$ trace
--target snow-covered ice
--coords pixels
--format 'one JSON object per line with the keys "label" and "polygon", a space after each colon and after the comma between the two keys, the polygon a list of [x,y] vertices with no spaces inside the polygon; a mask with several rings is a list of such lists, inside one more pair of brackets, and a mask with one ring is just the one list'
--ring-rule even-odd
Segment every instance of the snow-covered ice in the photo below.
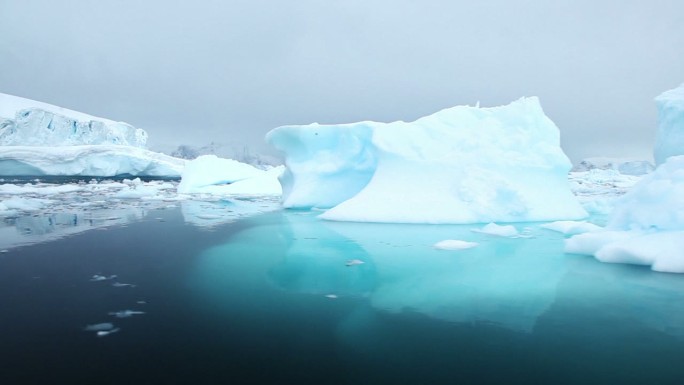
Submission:
{"label": "snow-covered ice", "polygon": [[664,163],[668,157],[678,155],[684,155],[684,83],[677,88],[664,92],[655,99],[658,110],[658,128],[654,150],[654,157],[657,165]]}
{"label": "snow-covered ice", "polygon": [[280,180],[283,186],[283,206],[287,208],[331,208],[320,217],[328,220],[351,221],[417,223],[462,223],[515,222],[582,219],[587,215],[570,191],[566,176],[572,165],[561,149],[559,130],[543,112],[537,98],[523,98],[506,106],[490,108],[460,106],[444,110],[412,122],[375,123],[371,122],[337,125],[282,126],[267,133],[267,140],[277,149],[285,153],[287,169]]}
{"label": "snow-covered ice", "polygon": [[590,171],[595,169],[612,170],[619,172],[620,174],[627,175],[639,176],[647,174],[651,172],[655,169],[654,165],[650,162],[646,160],[635,158],[623,158],[601,157],[593,157],[591,158],[586,158],[579,162],[572,170],[574,172]]}
{"label": "snow-covered ice", "polygon": [[214,155],[203,155],[187,163],[183,171],[181,181],[178,187],[178,192],[184,194],[240,195],[281,195],[281,189],[278,178],[283,171],[283,167],[276,167],[269,170],[262,170],[250,165],[230,159],[220,158]]}
{"label": "snow-covered ice", "polygon": [[142,148],[146,147],[147,134],[144,130],[136,128],[126,123],[113,121],[70,110],[45,103],[6,94],[0,93],[0,146],[11,146],[15,145],[30,146],[60,146],[109,144],[130,146]]}
{"label": "snow-covered ice", "polygon": [[588,232],[599,231],[603,230],[603,227],[597,225],[586,221],[558,221],[550,223],[540,225],[543,228],[562,233],[566,235],[572,235],[584,233]]}

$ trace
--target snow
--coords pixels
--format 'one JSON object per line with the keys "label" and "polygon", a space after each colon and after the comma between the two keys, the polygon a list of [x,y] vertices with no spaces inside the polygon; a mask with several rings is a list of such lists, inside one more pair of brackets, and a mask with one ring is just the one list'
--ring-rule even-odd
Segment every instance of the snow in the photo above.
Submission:
{"label": "snow", "polygon": [[658,128],[654,150],[654,157],[657,165],[663,164],[669,156],[684,155],[684,83],[677,88],[665,92],[654,99],[658,109]]}
{"label": "snow", "polygon": [[566,177],[572,165],[561,149],[559,131],[555,125],[543,112],[537,98],[523,98],[506,106],[490,108],[460,106],[447,109],[409,123],[403,122],[384,123],[368,122],[338,125],[282,126],[267,133],[267,140],[277,149],[285,153],[287,169],[281,178],[283,189],[283,206],[287,208],[330,208],[320,218],[340,221],[419,223],[466,223],[515,222],[582,219],[588,215],[572,194]]}
{"label": "snow", "polygon": [[124,145],[145,148],[148,134],[142,129],[137,129],[127,123],[116,122],[44,103],[10,95],[0,93],[0,146],[20,145],[27,146],[52,146],[105,144]]}
{"label": "snow", "polygon": [[136,147],[115,145],[81,145],[55,147],[43,146],[0,146],[0,175],[7,176],[104,176],[104,177],[121,175],[166,177],[179,177],[186,161]]}
{"label": "snow", "polygon": [[652,173],[646,176],[622,197],[618,199],[608,221],[608,231],[578,235],[567,240],[565,250],[569,253],[593,255],[600,261],[616,263],[626,263],[648,265],[655,271],[684,273],[684,205],[684,156],[674,156],[669,158]]}
{"label": "snow", "polygon": [[182,174],[182,178],[177,191],[182,194],[241,195],[281,195],[281,188],[277,178],[283,171],[283,167],[266,170],[258,169],[250,165],[233,160],[220,158],[214,155],[204,155],[188,162]]}
{"label": "snow", "polygon": [[471,242],[460,240],[444,240],[436,243],[433,247],[437,249],[446,250],[462,250],[472,248],[480,244],[476,242]]}

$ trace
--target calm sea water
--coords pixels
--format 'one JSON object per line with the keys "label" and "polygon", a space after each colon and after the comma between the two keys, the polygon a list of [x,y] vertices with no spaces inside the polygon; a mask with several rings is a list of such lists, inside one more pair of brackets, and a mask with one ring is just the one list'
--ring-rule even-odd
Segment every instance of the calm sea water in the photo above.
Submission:
{"label": "calm sea water", "polygon": [[[62,239],[16,248],[0,255],[0,384],[533,384],[682,384],[684,377],[684,276],[655,273],[641,267],[602,264],[590,258],[562,254],[562,236],[532,225],[518,225],[527,238],[498,238],[472,232],[473,226],[421,226],[318,222],[314,213],[278,211],[203,230],[184,222],[180,208],[152,211],[134,223],[83,232]],[[473,249],[458,251],[435,250],[431,245],[443,239],[462,239],[481,243]],[[84,326],[111,321],[120,331],[99,338]],[[145,311],[128,318],[117,318],[107,313],[124,310]],[[101,281],[90,281],[95,274],[115,278]],[[347,267],[349,260],[365,262]],[[115,282],[136,285],[116,287]]]}

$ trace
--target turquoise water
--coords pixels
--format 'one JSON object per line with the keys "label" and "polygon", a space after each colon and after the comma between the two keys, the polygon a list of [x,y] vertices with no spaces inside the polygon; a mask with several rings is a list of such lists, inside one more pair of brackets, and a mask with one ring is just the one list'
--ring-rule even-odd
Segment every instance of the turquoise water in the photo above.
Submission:
{"label": "turquoise water", "polygon": [[[46,383],[56,378],[65,383],[135,383],[394,384],[512,384],[680,384],[684,376],[684,276],[656,273],[642,267],[602,264],[590,258],[563,254],[563,236],[531,224],[516,224],[526,237],[507,239],[471,232],[479,226],[431,226],[322,222],[312,212],[278,211],[203,230],[184,223],[178,209],[152,212],[139,222],[17,249],[0,255],[1,357],[0,383]],[[446,238],[479,242],[476,248],[458,251],[435,250],[431,245]],[[113,321],[122,331],[100,338],[82,330],[83,325]],[[116,274],[121,282],[135,283],[135,287],[114,287],[108,282],[89,282],[92,274]],[[144,315],[118,320],[106,313],[125,309],[145,311]],[[346,266],[351,259],[365,263]]]}

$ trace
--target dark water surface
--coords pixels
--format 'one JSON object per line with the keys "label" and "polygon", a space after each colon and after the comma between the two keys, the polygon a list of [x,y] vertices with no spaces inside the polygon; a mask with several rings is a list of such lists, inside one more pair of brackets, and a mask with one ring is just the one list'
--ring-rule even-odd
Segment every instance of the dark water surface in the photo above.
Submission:
{"label": "dark water surface", "polygon": [[[137,223],[81,233],[70,237],[14,249],[0,255],[0,384],[684,384],[684,276],[654,273],[642,267],[602,264],[589,258],[562,254],[562,236],[533,226],[527,230],[531,238],[507,239],[472,233],[473,226],[412,226],[321,222],[306,212],[275,212],[204,230],[185,223],[179,209],[153,211]],[[458,251],[434,250],[431,245],[445,238],[480,242],[474,249]],[[88,324],[112,322],[122,330],[102,338],[82,329]],[[107,313],[127,309],[146,312],[119,320]],[[115,279],[97,282],[89,281],[94,274],[117,275]],[[113,282],[130,283],[136,287],[114,287]],[[346,267],[353,258],[365,263]]]}

